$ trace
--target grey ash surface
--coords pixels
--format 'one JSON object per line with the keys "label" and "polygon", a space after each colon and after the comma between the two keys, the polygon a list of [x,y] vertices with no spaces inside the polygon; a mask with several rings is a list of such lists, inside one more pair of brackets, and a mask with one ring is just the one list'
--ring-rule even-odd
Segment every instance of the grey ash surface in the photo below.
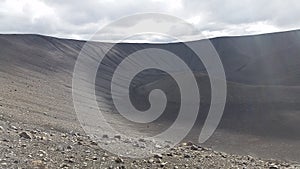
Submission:
{"label": "grey ash surface", "polygon": [[[191,150],[191,146],[179,146],[162,155],[162,159],[153,157],[148,159],[131,159],[125,158],[119,159],[114,155],[105,152],[86,137],[77,119],[72,102],[72,75],[75,62],[80,51],[85,42],[37,35],[0,35],[0,132],[1,164],[0,168],[46,168],[57,168],[61,167],[76,168],[99,168],[123,166],[127,168],[155,168],[159,167],[172,168],[176,166],[180,168],[194,168],[198,167],[207,168],[244,168],[253,168],[288,167],[287,160],[291,167],[300,160],[300,137],[299,133],[300,113],[300,61],[299,57],[300,49],[300,30],[288,32],[255,36],[218,38],[211,40],[222,60],[227,78],[228,94],[224,115],[216,133],[202,147],[212,147],[214,151],[201,148],[197,150]],[[145,44],[120,44],[116,50],[118,54],[125,55],[131,51],[151,46],[161,48],[180,53],[184,57],[189,57],[185,50],[180,50],[180,44],[153,45]],[[201,65],[193,65],[193,60],[189,60],[192,67],[197,71],[196,78],[204,87],[200,90],[207,91],[207,77]],[[186,139],[196,142],[199,135],[199,127],[205,118],[205,105],[198,114],[203,114],[197,120],[196,125]],[[139,87],[148,91],[153,87],[169,84],[169,78],[150,79],[152,86],[141,83]],[[145,128],[133,125],[143,132],[147,132],[151,129],[157,133],[157,128],[164,128],[168,122],[165,118],[157,124],[153,124],[154,128]],[[173,92],[174,86],[166,87],[166,93],[177,94]],[[104,43],[94,43],[100,48],[105,47]],[[204,106],[209,99],[203,98]],[[129,130],[129,126],[118,126]],[[261,160],[257,158],[278,160]],[[110,121],[115,125],[120,123]],[[202,43],[200,41],[190,43]],[[209,94],[204,93],[201,97]],[[249,153],[252,157],[248,157]]]}

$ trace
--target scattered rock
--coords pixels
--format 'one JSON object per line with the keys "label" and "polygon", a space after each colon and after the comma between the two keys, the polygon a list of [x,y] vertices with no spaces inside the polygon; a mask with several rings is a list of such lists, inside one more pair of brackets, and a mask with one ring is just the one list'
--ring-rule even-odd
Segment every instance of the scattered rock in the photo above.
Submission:
{"label": "scattered rock", "polygon": [[198,147],[196,145],[192,145],[191,148],[191,150],[198,150]]}
{"label": "scattered rock", "polygon": [[156,143],[155,148],[161,149],[163,147],[161,146],[157,144]]}
{"label": "scattered rock", "polygon": [[85,162],[83,162],[82,165],[83,167],[87,167],[89,165]]}
{"label": "scattered rock", "polygon": [[146,140],[142,138],[141,138],[137,141],[142,142],[146,142]]}
{"label": "scattered rock", "polygon": [[115,160],[116,163],[124,163],[123,159],[119,157],[118,156]]}
{"label": "scattered rock", "polygon": [[31,139],[32,138],[31,134],[30,134],[27,132],[22,132],[18,135],[21,137],[27,139]]}
{"label": "scattered rock", "polygon": [[1,140],[4,142],[10,142],[8,139],[4,138]]}
{"label": "scattered rock", "polygon": [[137,143],[133,143],[133,145],[132,143],[133,147],[139,147],[141,146]]}
{"label": "scattered rock", "polygon": [[160,165],[160,167],[166,167],[164,166],[168,163],[166,162],[161,162]]}
{"label": "scattered rock", "polygon": [[43,162],[44,161],[38,160],[34,160],[30,162],[32,163],[31,164],[33,168],[44,168],[45,166]]}
{"label": "scattered rock", "polygon": [[270,165],[269,169],[279,169],[279,167],[277,165],[273,164],[271,165]]}
{"label": "scattered rock", "polygon": [[70,165],[65,163],[62,163],[60,166],[60,168],[66,168],[70,167]]}
{"label": "scattered rock", "polygon": [[148,162],[149,163],[153,163],[155,161],[153,159],[149,159]]}
{"label": "scattered rock", "polygon": [[18,130],[18,128],[16,126],[12,125],[9,127],[14,130]]}
{"label": "scattered rock", "polygon": [[92,159],[93,160],[95,161],[98,160],[97,156],[93,156]]}
{"label": "scattered rock", "polygon": [[165,155],[172,157],[174,155],[172,153],[168,153]]}
{"label": "scattered rock", "polygon": [[6,162],[3,162],[2,161],[1,166],[5,166],[4,167],[8,165]]}
{"label": "scattered rock", "polygon": [[93,145],[97,146],[99,144],[97,142],[93,141],[91,141],[91,145]]}
{"label": "scattered rock", "polygon": [[184,154],[184,158],[191,158],[191,155],[189,154]]}
{"label": "scattered rock", "polygon": [[68,145],[66,148],[70,150],[73,148],[71,145]]}
{"label": "scattered rock", "polygon": [[156,154],[155,153],[154,158],[162,159],[164,157],[160,154]]}
{"label": "scattered rock", "polygon": [[120,140],[121,139],[121,135],[115,135],[114,137],[115,139],[119,139]]}

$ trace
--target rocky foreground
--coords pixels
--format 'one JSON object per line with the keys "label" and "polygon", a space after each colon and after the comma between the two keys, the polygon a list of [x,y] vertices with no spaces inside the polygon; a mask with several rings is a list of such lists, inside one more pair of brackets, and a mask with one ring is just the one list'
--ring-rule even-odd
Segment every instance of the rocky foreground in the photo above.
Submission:
{"label": "rocky foreground", "polygon": [[[214,151],[208,148],[201,147],[191,143],[183,143],[162,154],[155,154],[151,157],[146,159],[135,159],[119,157],[103,150],[93,141],[83,134],[72,132],[66,133],[51,129],[50,130],[22,123],[13,122],[2,120],[0,123],[0,133],[1,137],[0,142],[0,168],[35,168],[39,169],[54,168],[175,168],[262,168],[267,168],[271,169],[284,168],[300,168],[300,165],[276,160],[264,160],[248,156],[241,156],[228,154]],[[119,136],[106,139],[114,139],[123,140]]]}

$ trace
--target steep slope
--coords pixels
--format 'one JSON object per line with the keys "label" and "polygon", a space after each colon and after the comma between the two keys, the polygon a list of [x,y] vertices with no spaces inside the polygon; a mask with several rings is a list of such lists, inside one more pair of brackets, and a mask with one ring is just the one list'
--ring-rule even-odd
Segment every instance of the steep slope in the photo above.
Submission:
{"label": "steep slope", "polygon": [[[253,36],[216,38],[211,40],[220,56],[224,66],[227,79],[228,93],[224,116],[215,135],[207,144],[230,152],[251,153],[268,157],[285,158],[299,161],[300,153],[299,135],[300,109],[299,103],[300,97],[300,37],[300,31],[287,32]],[[82,131],[75,114],[72,101],[72,75],[76,59],[85,42],[37,35],[0,35],[0,106],[1,120],[6,120],[34,124],[66,131]],[[193,52],[184,47],[183,43],[173,44],[119,44],[114,47],[113,52],[109,53],[105,61],[111,66],[99,71],[96,81],[96,91],[98,97],[102,97],[103,92],[108,92],[110,78],[105,75],[111,75],[123,58],[136,51],[151,47],[168,50],[176,54],[188,64],[194,72],[198,81],[202,100],[197,125],[189,135],[190,139],[197,139],[199,130],[206,116],[210,100],[210,84],[204,67],[200,61],[196,59]],[[153,89],[159,87],[163,89],[170,98],[170,109],[166,110],[165,115],[153,124],[153,132],[156,133],[167,127],[176,116],[173,112],[178,109],[178,98],[180,94],[173,80],[164,73],[155,71],[147,71],[140,74],[133,83],[132,95],[142,100],[132,99],[142,109],[147,108],[147,94]],[[132,130],[148,131],[146,126],[141,126],[134,124]],[[103,48],[107,44],[94,42],[97,48]],[[101,105],[107,104],[113,108],[111,102],[99,103]],[[187,43],[201,44],[201,40]],[[111,122],[120,124],[122,122]]]}

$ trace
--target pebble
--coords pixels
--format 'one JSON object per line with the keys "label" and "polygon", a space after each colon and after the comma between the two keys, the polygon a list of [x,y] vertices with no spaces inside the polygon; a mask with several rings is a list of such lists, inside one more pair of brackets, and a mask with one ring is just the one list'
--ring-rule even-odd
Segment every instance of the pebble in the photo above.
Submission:
{"label": "pebble", "polygon": [[123,159],[119,157],[118,156],[115,160],[116,163],[124,163]]}
{"label": "pebble", "polygon": [[18,130],[19,129],[15,126],[11,125],[10,128],[14,130]]}
{"label": "pebble", "polygon": [[198,147],[196,145],[192,145],[191,148],[191,150],[198,150]]}
{"label": "pebble", "polygon": [[273,164],[273,165],[270,166],[269,169],[279,169],[279,167],[278,166]]}
{"label": "pebble", "polygon": [[32,137],[29,133],[25,132],[22,132],[18,135],[21,137],[27,139],[31,139]]}
{"label": "pebble", "polygon": [[168,162],[162,162],[161,164],[160,162],[160,167],[164,167],[167,163]]}
{"label": "pebble", "polygon": [[0,164],[2,165],[0,166],[7,166],[8,164],[4,162]]}
{"label": "pebble", "polygon": [[87,167],[89,165],[85,162],[82,163],[83,167]]}
{"label": "pebble", "polygon": [[119,139],[121,139],[121,135],[115,135],[114,138]]}
{"label": "pebble", "polygon": [[142,138],[141,138],[137,141],[142,142],[146,142],[146,140]]}
{"label": "pebble", "polygon": [[164,157],[160,154],[156,154],[155,153],[154,158],[158,158],[161,159]]}
{"label": "pebble", "polygon": [[91,145],[95,145],[96,147],[98,145],[97,142],[93,141],[91,141]]}
{"label": "pebble", "polygon": [[192,156],[189,154],[184,154],[184,158],[190,158]]}
{"label": "pebble", "polygon": [[161,146],[157,144],[156,143],[155,148],[161,149],[163,147]]}
{"label": "pebble", "polygon": [[148,162],[149,163],[153,163],[155,161],[153,159],[149,159]]}
{"label": "pebble", "polygon": [[44,163],[40,160],[34,160],[32,161],[31,162],[31,163],[34,168],[39,167],[43,167],[44,165]]}
{"label": "pebble", "polygon": [[70,167],[70,165],[65,163],[64,163],[60,165],[60,168],[63,168]]}
{"label": "pebble", "polygon": [[97,156],[93,156],[92,159],[92,160],[96,161],[98,159]]}

